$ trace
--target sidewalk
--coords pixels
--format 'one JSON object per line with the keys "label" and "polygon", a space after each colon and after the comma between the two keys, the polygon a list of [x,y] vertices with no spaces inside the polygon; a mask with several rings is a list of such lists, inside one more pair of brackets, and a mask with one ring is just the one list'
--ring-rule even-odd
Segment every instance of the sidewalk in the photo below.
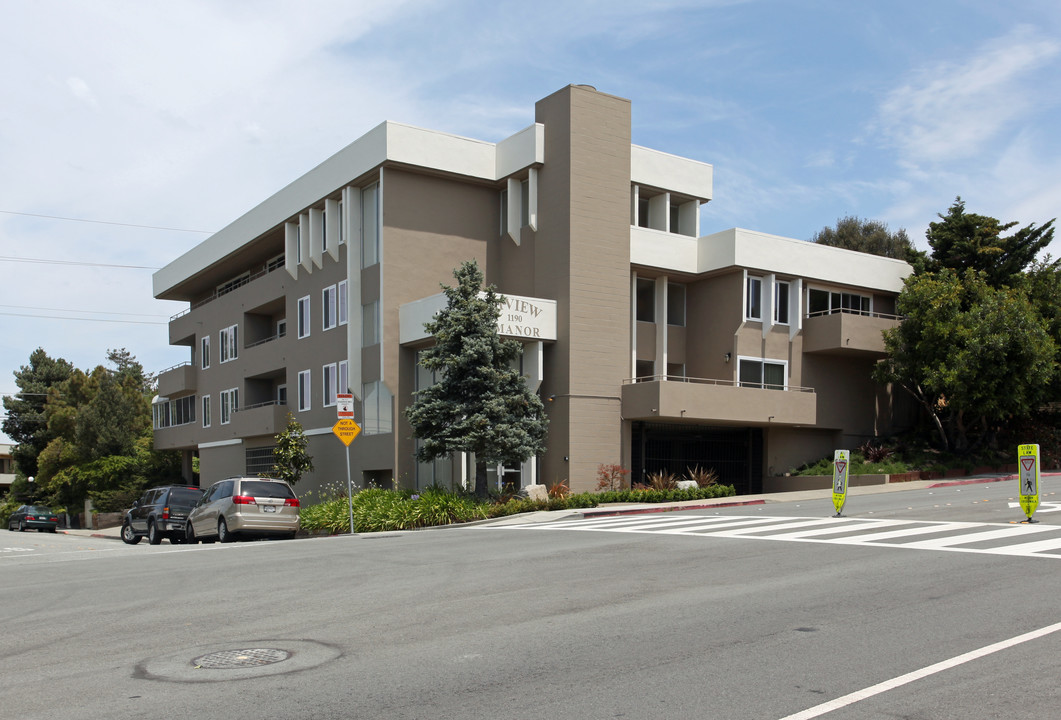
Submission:
{"label": "sidewalk", "polygon": [[[831,499],[831,488],[683,501],[664,503],[612,503],[596,507],[553,511],[541,511],[500,518],[426,529],[441,529],[447,527],[466,527],[472,525],[499,525],[549,522],[571,517],[600,517],[710,508],[733,507],[789,502],[826,501]],[[849,487],[849,496],[866,495],[1015,480],[1017,475],[1000,473],[966,477],[950,480],[942,479],[904,482],[879,485]],[[96,529],[61,529],[57,532],[70,535],[121,540],[121,526]],[[1042,477],[1061,476],[1061,473],[1044,473]]]}

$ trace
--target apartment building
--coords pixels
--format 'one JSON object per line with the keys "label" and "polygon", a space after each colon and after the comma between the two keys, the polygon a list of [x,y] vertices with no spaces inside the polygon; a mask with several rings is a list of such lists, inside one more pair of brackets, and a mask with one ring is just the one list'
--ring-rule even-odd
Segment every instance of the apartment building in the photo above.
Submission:
{"label": "apartment building", "polygon": [[[712,468],[742,492],[760,491],[765,478],[893,429],[905,413],[890,392],[871,381],[871,368],[884,354],[881,330],[895,325],[894,302],[911,267],[899,261],[738,229],[701,235],[700,207],[712,199],[713,166],[631,144],[630,101],[575,84],[538,101],[529,127],[495,144],[390,122],[383,123],[153,275],[155,296],[190,305],[169,323],[169,343],[188,347],[189,361],[161,373],[155,407],[155,447],[183,451],[187,480],[197,455],[202,484],[230,475],[268,471],[275,439],[291,412],[304,426],[315,468],[303,488],[345,481],[348,458],[355,482],[418,488],[458,484],[475,472],[473,459],[460,455],[424,465],[415,461],[416,440],[402,414],[418,389],[435,380],[417,364],[418,352],[431,343],[422,326],[443,303],[439,284],[453,284],[453,268],[473,258],[506,299],[498,331],[523,343],[522,373],[545,402],[550,421],[547,452],[518,467],[493,469],[492,481],[523,484],[567,481],[574,491],[593,489],[598,464],[623,464],[637,480],[654,471]],[[348,449],[332,434],[337,392],[352,391],[361,434]]]}

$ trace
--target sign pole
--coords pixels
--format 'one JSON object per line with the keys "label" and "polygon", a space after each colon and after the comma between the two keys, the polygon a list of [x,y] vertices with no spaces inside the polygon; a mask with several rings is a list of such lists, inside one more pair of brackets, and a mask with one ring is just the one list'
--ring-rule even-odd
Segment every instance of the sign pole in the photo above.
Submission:
{"label": "sign pole", "polygon": [[350,446],[347,444],[344,450],[344,453],[346,457],[346,469],[348,488],[348,501],[349,511],[350,533],[354,535],[354,527],[352,494],[352,485],[350,461]]}
{"label": "sign pole", "polygon": [[1039,444],[1027,444],[1018,446],[1019,503],[1027,518],[1026,523],[1037,523],[1033,516],[1040,503],[1041,496],[1039,450]]}
{"label": "sign pole", "polygon": [[836,518],[842,517],[842,511],[845,504],[848,487],[848,475],[850,460],[850,451],[837,449],[834,453],[832,488],[832,496],[834,507],[836,511]]}
{"label": "sign pole", "polygon": [[336,395],[337,401],[337,414],[338,420],[331,430],[345,444],[346,471],[347,475],[350,533],[354,535],[353,499],[350,456],[350,445],[354,438],[361,432],[361,428],[353,419],[354,414],[353,405],[353,395],[349,393],[341,393]]}

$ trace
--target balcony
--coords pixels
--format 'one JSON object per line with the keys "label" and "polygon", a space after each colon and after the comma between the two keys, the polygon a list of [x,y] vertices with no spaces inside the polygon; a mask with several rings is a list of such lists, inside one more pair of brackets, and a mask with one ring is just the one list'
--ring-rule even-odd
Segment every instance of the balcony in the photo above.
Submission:
{"label": "balcony", "polygon": [[803,329],[803,352],[811,353],[851,355],[865,355],[882,357],[886,355],[882,331],[897,327],[901,319],[899,316],[845,309],[836,311],[818,313],[804,318]]}
{"label": "balcony", "polygon": [[196,368],[189,362],[185,362],[162,371],[158,376],[158,395],[162,397],[173,397],[195,392],[197,376]]}
{"label": "balcony", "polygon": [[622,415],[625,420],[667,420],[705,422],[728,425],[752,425],[807,426],[816,424],[817,401],[813,389],[790,386],[786,389],[740,386],[733,381],[656,376],[626,381],[621,390]]}
{"label": "balcony", "polygon": [[231,422],[228,427],[231,434],[235,437],[243,438],[267,435],[276,435],[285,429],[287,423],[288,405],[270,401],[240,408],[232,413]]}

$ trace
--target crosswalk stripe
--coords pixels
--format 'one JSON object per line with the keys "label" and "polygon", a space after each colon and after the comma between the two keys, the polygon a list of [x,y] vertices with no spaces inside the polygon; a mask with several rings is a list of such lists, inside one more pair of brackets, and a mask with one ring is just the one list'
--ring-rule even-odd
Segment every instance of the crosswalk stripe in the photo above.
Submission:
{"label": "crosswalk stripe", "polygon": [[[1050,553],[1061,549],[1061,527],[1049,525],[924,521],[877,518],[714,516],[671,515],[648,518],[639,515],[590,519],[582,518],[547,523],[519,524],[489,527],[484,529],[571,530],[593,532],[635,533],[781,541],[946,551],[1061,559],[1061,554]],[[999,543],[988,547],[968,547],[978,543]],[[1028,540],[1032,534],[1044,539]],[[1052,538],[1042,538],[1047,533],[1055,533]]]}

